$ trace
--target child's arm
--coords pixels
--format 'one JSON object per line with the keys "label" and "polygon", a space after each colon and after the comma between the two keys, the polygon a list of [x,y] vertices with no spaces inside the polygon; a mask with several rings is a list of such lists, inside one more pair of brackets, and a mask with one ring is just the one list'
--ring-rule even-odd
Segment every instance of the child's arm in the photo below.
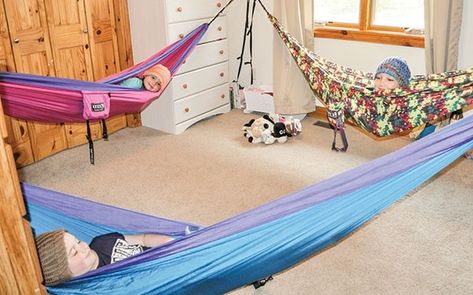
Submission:
{"label": "child's arm", "polygon": [[157,234],[138,234],[136,235],[124,235],[126,241],[130,244],[138,244],[147,247],[155,247],[157,246],[168,242],[174,240],[174,238],[169,236]]}

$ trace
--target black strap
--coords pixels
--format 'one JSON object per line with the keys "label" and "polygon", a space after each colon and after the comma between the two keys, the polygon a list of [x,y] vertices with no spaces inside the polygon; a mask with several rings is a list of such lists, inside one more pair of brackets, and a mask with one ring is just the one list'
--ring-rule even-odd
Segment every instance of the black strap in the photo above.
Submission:
{"label": "black strap", "polygon": [[250,0],[247,0],[246,13],[245,27],[244,29],[242,46],[240,56],[236,59],[240,61],[239,64],[236,80],[235,78],[234,82],[236,82],[239,86],[239,83],[238,83],[242,68],[246,43],[247,34],[249,29],[249,19],[248,15],[249,15],[250,4]]}
{"label": "black strap", "polygon": [[91,132],[90,124],[89,120],[86,120],[86,124],[87,130],[86,139],[88,140],[89,148],[89,154],[90,162],[93,166],[95,162],[94,159],[94,147]]}
{"label": "black strap", "polygon": [[272,16],[260,0],[257,0],[262,7],[264,11],[265,11],[268,16]]}
{"label": "black strap", "polygon": [[345,131],[345,128],[340,129],[341,138],[342,138],[343,147],[340,147],[342,148],[336,146],[336,139],[337,131],[338,131],[336,127],[333,127],[334,131],[334,138],[332,144],[332,149],[333,151],[342,152],[346,152],[348,148],[348,143]]}
{"label": "black strap", "polygon": [[257,289],[263,286],[268,282],[274,279],[272,278],[274,277],[270,276],[269,277],[253,282],[252,285],[253,285],[255,289]]}
{"label": "black strap", "polygon": [[213,22],[214,22],[217,17],[222,13],[223,13],[223,11],[235,0],[231,0],[218,12],[208,24],[209,25]]}
{"label": "black strap", "polygon": [[106,123],[105,119],[103,119],[101,120],[102,124],[102,138],[107,141],[108,141],[108,132]]}
{"label": "black strap", "polygon": [[249,52],[250,58],[248,62],[244,64],[249,64],[250,66],[250,85],[253,85],[254,83],[254,78],[253,59],[253,31],[254,17],[256,4],[256,0],[254,0],[253,3],[251,17],[251,23],[248,34],[249,36],[250,41],[249,48]]}

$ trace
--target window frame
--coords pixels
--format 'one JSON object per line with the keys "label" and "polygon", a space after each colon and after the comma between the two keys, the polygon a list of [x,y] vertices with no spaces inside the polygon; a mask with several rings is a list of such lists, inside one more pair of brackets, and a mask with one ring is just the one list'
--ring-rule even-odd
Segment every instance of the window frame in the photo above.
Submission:
{"label": "window frame", "polygon": [[[317,38],[326,38],[359,41],[396,45],[411,47],[424,48],[425,46],[425,41],[424,34],[419,34],[407,33],[405,28],[398,27],[378,26],[371,24],[371,16],[373,12],[373,0],[360,0],[359,14],[359,23],[357,24],[338,22],[329,22],[325,24],[320,24],[314,23],[313,35]],[[313,0],[314,2],[319,0]]]}

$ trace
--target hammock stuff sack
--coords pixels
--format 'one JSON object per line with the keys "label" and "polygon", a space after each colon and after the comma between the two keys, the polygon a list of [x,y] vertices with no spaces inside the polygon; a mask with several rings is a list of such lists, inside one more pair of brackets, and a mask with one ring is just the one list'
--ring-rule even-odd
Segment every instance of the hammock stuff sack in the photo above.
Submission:
{"label": "hammock stuff sack", "polygon": [[[333,149],[346,150],[347,146],[344,130],[346,117],[362,128],[378,136],[385,136],[410,130],[427,122],[446,115],[473,103],[473,69],[451,71],[437,74],[417,75],[412,78],[407,87],[392,90],[374,91],[374,74],[356,70],[333,63],[319,56],[305,47],[287,31],[275,17],[269,13],[260,0],[255,0],[260,4],[307,81],[314,94],[326,107],[329,121],[334,128],[334,141],[332,145]],[[341,149],[335,147],[335,138],[337,131],[341,132],[344,145]]]}
{"label": "hammock stuff sack", "polygon": [[[342,239],[447,166],[473,147],[473,116],[469,116],[442,129],[437,133],[412,143],[397,151],[326,180],[208,227],[200,228],[195,225],[158,218],[100,204],[25,184],[23,188],[30,219],[36,235],[52,229],[63,228],[87,242],[96,235],[112,231],[128,233],[141,232],[155,232],[177,236],[176,240],[127,259],[98,269],[58,286],[47,288],[51,294],[220,294],[265,278],[289,267]],[[186,226],[191,226],[195,231],[189,235],[183,235]]]}

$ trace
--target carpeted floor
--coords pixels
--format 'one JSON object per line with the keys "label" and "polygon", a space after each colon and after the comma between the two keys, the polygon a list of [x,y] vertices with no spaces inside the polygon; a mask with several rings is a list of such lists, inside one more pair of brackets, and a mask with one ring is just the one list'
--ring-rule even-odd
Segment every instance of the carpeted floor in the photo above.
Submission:
{"label": "carpeted floor", "polygon": [[[180,135],[170,135],[144,127],[122,130],[111,135],[109,142],[99,141],[95,143],[96,166],[88,164],[88,147],[84,145],[61,153],[19,170],[21,180],[44,187],[129,209],[180,220],[209,225],[342,172],[395,150],[409,143],[406,138],[400,137],[376,140],[351,127],[347,131],[350,146],[347,153],[337,153],[330,150],[333,131],[312,125],[314,117],[303,120],[303,133],[285,143],[269,145],[249,144],[242,135],[241,126],[256,115],[234,111],[200,122]],[[246,286],[230,293],[235,294],[473,294],[473,169],[473,161],[459,159],[447,169],[413,193],[390,208],[349,237],[310,259],[278,275],[265,286],[257,290]]]}

